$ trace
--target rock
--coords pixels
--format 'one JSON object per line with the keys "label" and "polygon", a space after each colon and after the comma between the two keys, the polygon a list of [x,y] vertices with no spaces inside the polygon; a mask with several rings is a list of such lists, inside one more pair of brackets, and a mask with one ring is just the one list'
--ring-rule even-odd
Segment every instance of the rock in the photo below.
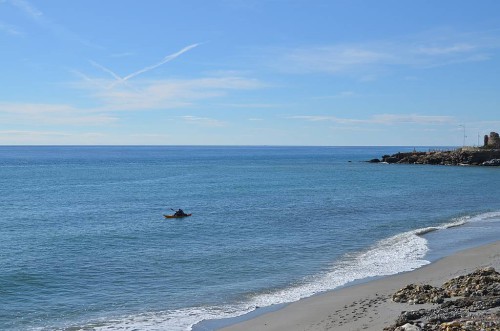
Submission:
{"label": "rock", "polygon": [[420,285],[410,284],[404,288],[399,290],[393,295],[392,300],[395,302],[406,302],[410,304],[438,303],[442,303],[444,299],[449,297],[448,292],[441,288],[437,288],[430,285]]}
{"label": "rock", "polygon": [[479,269],[472,273],[467,275],[457,277],[446,282],[442,287],[451,296],[463,296],[467,297],[472,296],[496,296],[500,295],[500,273],[496,272],[495,269],[490,267],[490,268]]}
{"label": "rock", "polygon": [[[445,283],[442,288],[436,288],[429,285],[419,285],[411,284],[395,293],[393,297],[394,301],[404,302],[403,300],[419,302],[419,296],[441,290],[453,296],[458,295],[462,297],[446,301],[436,308],[405,312],[401,313],[394,325],[384,328],[388,331],[403,330],[441,331],[445,330],[450,331],[464,330],[469,331],[500,331],[500,274],[493,268],[487,268],[479,269],[470,274],[454,278]],[[430,297],[430,300],[435,300],[435,297]]]}
{"label": "rock", "polygon": [[394,157],[387,157],[389,158],[384,158],[383,161],[391,164],[393,163],[397,163],[399,160],[398,158]]}
{"label": "rock", "polygon": [[402,312],[396,321],[396,325],[402,325],[407,323],[411,321],[414,321],[420,318],[426,314],[428,312],[424,309],[419,309],[421,310],[413,311],[408,311]]}
{"label": "rock", "polygon": [[493,160],[486,161],[481,164],[481,165],[486,166],[500,166],[500,159],[491,159]]}
{"label": "rock", "polygon": [[383,155],[381,161],[388,163],[420,164],[441,165],[473,165],[496,166],[500,166],[500,148],[485,148],[449,150],[447,151],[412,152],[398,153],[391,155]]}
{"label": "rock", "polygon": [[421,329],[421,328],[415,325],[408,323],[407,324],[400,326],[395,329],[397,331],[420,331]]}
{"label": "rock", "polygon": [[[367,162],[371,163],[377,163],[382,162],[377,158],[373,159],[372,159]],[[349,162],[351,162],[350,160]]]}

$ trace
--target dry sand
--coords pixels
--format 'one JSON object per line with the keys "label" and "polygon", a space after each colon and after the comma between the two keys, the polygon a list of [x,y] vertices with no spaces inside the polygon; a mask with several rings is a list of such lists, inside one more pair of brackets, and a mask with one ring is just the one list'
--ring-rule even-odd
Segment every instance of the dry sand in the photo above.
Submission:
{"label": "dry sand", "polygon": [[394,292],[410,283],[425,284],[440,286],[446,281],[454,277],[472,272],[479,268],[491,266],[500,271],[500,241],[488,245],[466,250],[442,259],[411,272],[386,277],[369,282],[333,291],[301,300],[291,304],[282,309],[221,329],[225,331],[250,331],[254,330],[271,331],[305,331],[334,330],[338,331],[373,330],[381,330],[394,322],[401,312],[415,309],[432,307],[432,305],[411,305],[393,302],[390,298]]}

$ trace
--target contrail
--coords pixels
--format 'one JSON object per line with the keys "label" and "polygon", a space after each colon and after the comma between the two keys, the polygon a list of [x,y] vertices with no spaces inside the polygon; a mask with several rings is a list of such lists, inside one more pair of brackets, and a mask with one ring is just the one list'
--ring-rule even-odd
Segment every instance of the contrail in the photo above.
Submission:
{"label": "contrail", "polygon": [[124,81],[151,70],[156,68],[176,58],[182,54],[200,45],[197,43],[188,46],[173,54],[167,56],[160,62],[154,65],[146,67],[133,73],[126,76],[122,79],[120,80]]}
{"label": "contrail", "polygon": [[94,66],[108,73],[113,76],[116,80],[121,81],[122,79],[122,78],[111,70],[95,62],[96,61],[89,60],[90,63]]}
{"label": "contrail", "polygon": [[122,82],[130,88],[137,92],[139,92],[139,91],[131,86],[121,77],[117,74],[111,70],[101,65],[94,61],[90,60],[88,61],[94,66],[102,70],[107,73],[108,73],[116,79],[116,82],[115,82],[106,88],[110,89],[113,88],[117,83],[118,82]]}
{"label": "contrail", "polygon": [[196,43],[185,47],[179,51],[170,55],[166,56],[163,60],[158,63],[144,68],[130,74],[124,77],[120,76],[111,70],[95,62],[96,61],[88,60],[94,66],[111,75],[116,80],[109,88],[113,87],[120,83],[126,83],[126,81],[134,77],[154,69],[168,62],[173,60],[184,53],[200,45],[200,43]]}

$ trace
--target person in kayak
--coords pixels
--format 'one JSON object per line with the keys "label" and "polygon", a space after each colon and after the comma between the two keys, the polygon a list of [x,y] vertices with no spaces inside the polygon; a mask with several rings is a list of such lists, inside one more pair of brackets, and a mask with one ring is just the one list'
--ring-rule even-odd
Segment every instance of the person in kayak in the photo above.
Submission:
{"label": "person in kayak", "polygon": [[183,216],[187,216],[187,214],[185,214],[185,213],[182,209],[178,209],[177,212],[176,210],[174,216],[178,216],[176,217]]}

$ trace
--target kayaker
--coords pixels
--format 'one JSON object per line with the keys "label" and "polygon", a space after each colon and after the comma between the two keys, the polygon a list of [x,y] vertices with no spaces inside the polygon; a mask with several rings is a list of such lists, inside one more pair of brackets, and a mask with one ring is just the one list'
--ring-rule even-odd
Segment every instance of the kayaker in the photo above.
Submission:
{"label": "kayaker", "polygon": [[186,215],[182,209],[180,209],[176,211],[174,215],[175,216],[186,216]]}

